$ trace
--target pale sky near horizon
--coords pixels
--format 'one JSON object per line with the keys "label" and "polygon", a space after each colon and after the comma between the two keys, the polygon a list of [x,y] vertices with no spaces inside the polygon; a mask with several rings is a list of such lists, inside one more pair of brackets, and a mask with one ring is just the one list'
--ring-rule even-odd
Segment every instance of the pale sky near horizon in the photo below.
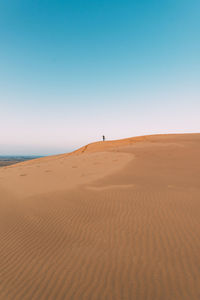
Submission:
{"label": "pale sky near horizon", "polygon": [[166,133],[200,132],[199,112],[200,106],[200,0],[194,0],[75,0],[1,0],[0,5],[0,113],[0,155],[42,155],[67,152],[90,142],[100,140],[103,134],[109,139],[115,139],[147,134]]}

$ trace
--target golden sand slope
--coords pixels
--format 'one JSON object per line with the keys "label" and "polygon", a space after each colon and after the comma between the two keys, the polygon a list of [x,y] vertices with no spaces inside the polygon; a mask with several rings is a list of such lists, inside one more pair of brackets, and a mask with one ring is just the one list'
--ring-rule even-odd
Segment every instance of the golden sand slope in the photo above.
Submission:
{"label": "golden sand slope", "polygon": [[152,136],[109,142],[91,144],[69,155],[64,155],[30,161],[20,164],[0,169],[0,300],[24,300],[98,299],[175,300],[200,300],[200,160],[200,134],[189,134],[187,135],[174,135]]}

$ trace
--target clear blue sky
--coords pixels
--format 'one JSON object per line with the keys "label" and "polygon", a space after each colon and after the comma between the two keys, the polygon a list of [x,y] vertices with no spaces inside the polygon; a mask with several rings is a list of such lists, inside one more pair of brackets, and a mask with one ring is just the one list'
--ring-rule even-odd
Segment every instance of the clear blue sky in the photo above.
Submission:
{"label": "clear blue sky", "polygon": [[154,133],[183,132],[200,132],[200,123],[199,119],[200,105],[200,0],[194,0],[45,0],[0,0],[0,7],[0,154],[49,154],[65,152],[90,142],[101,139],[102,134],[111,139]]}

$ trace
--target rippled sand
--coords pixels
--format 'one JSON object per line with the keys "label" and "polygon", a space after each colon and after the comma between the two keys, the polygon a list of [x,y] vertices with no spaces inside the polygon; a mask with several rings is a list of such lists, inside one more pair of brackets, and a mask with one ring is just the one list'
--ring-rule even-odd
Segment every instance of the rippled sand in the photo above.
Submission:
{"label": "rippled sand", "polygon": [[200,300],[200,294],[200,138],[200,134],[186,134],[184,135],[161,135],[127,139],[119,141],[95,143],[82,148],[73,153],[30,161],[0,169],[0,300],[75,299],[152,300]]}

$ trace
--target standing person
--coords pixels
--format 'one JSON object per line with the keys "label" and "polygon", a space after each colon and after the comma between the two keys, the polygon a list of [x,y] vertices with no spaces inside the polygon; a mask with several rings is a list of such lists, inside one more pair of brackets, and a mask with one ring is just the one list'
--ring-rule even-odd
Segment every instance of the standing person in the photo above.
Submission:
{"label": "standing person", "polygon": [[103,134],[102,139],[103,137],[103,141],[105,141],[105,136]]}

